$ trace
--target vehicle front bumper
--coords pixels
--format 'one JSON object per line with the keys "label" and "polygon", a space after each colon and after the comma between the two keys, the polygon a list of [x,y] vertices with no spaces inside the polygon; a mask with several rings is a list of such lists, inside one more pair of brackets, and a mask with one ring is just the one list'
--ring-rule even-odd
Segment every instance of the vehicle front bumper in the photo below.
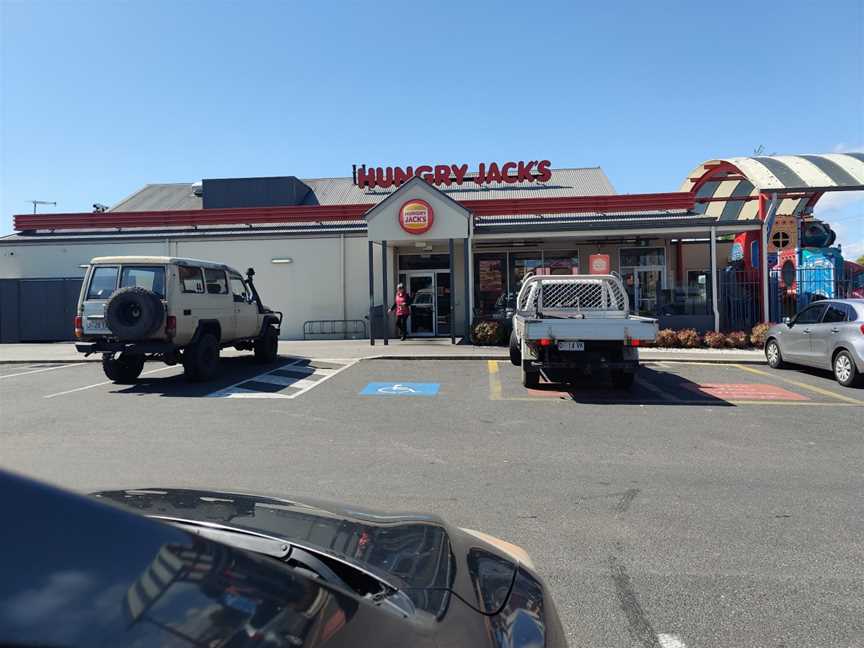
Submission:
{"label": "vehicle front bumper", "polygon": [[133,342],[107,341],[99,340],[101,341],[76,343],[76,351],[86,354],[85,356],[97,353],[123,353],[146,354],[161,354],[172,353],[177,350],[177,346],[172,343],[161,341]]}

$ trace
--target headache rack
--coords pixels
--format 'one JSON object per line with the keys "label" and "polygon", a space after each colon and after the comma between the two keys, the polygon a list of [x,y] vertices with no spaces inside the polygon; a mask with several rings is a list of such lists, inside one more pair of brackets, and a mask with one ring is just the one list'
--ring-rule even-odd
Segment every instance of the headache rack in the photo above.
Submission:
{"label": "headache rack", "polygon": [[517,297],[516,306],[516,315],[526,318],[629,318],[629,299],[620,279],[614,275],[536,275],[525,279]]}

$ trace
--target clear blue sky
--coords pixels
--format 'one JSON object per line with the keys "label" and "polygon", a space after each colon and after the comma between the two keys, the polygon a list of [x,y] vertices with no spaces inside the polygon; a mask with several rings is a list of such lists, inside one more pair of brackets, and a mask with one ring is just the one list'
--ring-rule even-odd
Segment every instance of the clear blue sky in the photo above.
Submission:
{"label": "clear blue sky", "polygon": [[[112,204],[149,182],[193,181],[204,178],[287,174],[310,177],[350,175],[351,163],[406,164],[548,158],[556,167],[601,165],[619,193],[675,190],[691,168],[708,158],[750,154],[761,144],[768,154],[864,150],[864,14],[861,0],[822,2],[480,2],[237,2],[211,1],[69,2],[0,0],[2,15],[0,233],[11,230],[11,214],[31,211],[28,199],[57,200],[58,206],[41,211],[89,211],[93,202]],[[864,253],[864,196],[859,194],[828,202],[820,215],[835,224],[843,242]]]}

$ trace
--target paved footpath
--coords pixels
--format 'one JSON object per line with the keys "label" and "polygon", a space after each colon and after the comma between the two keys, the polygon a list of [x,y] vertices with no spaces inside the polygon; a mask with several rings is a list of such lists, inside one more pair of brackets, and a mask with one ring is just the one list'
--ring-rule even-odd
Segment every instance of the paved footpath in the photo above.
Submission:
{"label": "paved footpath", "polygon": [[[477,346],[466,344],[451,344],[448,339],[426,340],[391,341],[387,346],[380,340],[373,346],[366,340],[280,341],[279,352],[282,357],[362,359],[377,358],[406,359],[470,359],[489,360],[508,358],[507,347]],[[74,342],[38,343],[0,344],[0,363],[58,363],[88,361],[100,361],[100,355],[92,355],[86,359],[75,350]],[[764,364],[764,354],[758,350],[661,349],[648,348],[640,350],[641,360],[648,361],[730,362]],[[249,353],[226,349],[221,355],[228,357],[247,355]]]}

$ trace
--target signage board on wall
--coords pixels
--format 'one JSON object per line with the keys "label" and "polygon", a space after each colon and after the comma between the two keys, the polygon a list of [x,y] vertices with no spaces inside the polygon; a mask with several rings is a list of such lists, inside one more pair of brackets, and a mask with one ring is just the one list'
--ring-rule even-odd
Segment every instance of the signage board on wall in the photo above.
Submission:
{"label": "signage board on wall", "polygon": [[589,256],[589,268],[590,274],[610,274],[611,269],[610,256],[606,254],[593,254]]}
{"label": "signage board on wall", "polygon": [[404,203],[401,207],[398,214],[398,221],[403,230],[408,233],[414,235],[424,234],[430,230],[434,222],[434,210],[426,201],[418,199],[413,199]]}
{"label": "signage board on wall", "polygon": [[364,165],[355,168],[354,176],[355,184],[361,188],[385,188],[393,186],[397,187],[414,177],[418,177],[435,186],[460,186],[467,182],[471,182],[477,185],[483,185],[491,183],[548,182],[551,178],[551,162],[548,160],[514,162],[510,161],[500,164],[496,162],[480,163],[476,170],[471,170],[468,164],[446,164],[399,167],[368,167]]}

